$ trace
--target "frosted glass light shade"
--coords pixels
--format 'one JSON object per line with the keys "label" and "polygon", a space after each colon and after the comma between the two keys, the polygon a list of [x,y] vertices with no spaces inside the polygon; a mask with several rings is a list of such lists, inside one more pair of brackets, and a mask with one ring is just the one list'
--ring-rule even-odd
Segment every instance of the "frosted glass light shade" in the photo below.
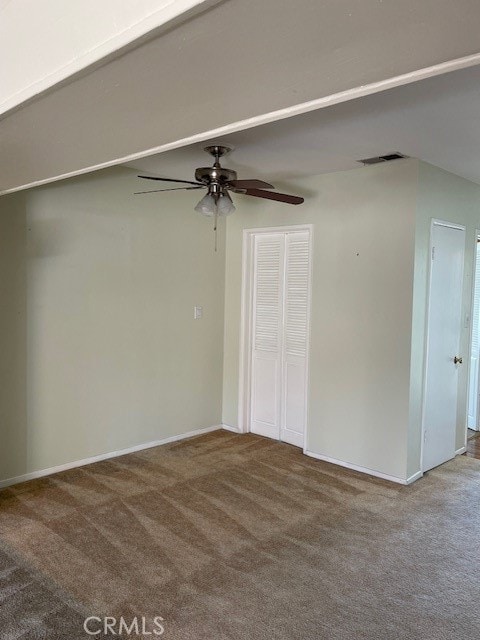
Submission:
{"label": "frosted glass light shade", "polygon": [[217,211],[217,205],[213,196],[207,193],[198,203],[195,207],[194,210],[200,213],[205,216],[211,217],[214,216]]}
{"label": "frosted glass light shade", "polygon": [[235,212],[236,209],[228,192],[225,192],[219,196],[217,204],[218,214],[220,216],[227,216]]}
{"label": "frosted glass light shade", "polygon": [[203,197],[195,207],[194,210],[205,216],[210,217],[217,215],[220,217],[224,217],[233,213],[236,209],[229,194],[226,191],[217,196],[217,199],[209,193]]}

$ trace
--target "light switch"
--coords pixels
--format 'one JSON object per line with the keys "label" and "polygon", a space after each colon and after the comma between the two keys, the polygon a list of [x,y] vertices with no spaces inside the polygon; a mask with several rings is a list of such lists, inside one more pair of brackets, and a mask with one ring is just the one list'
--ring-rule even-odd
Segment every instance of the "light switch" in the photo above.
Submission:
{"label": "light switch", "polygon": [[195,306],[194,309],[194,320],[197,320],[202,318],[203,316],[203,307],[201,306]]}

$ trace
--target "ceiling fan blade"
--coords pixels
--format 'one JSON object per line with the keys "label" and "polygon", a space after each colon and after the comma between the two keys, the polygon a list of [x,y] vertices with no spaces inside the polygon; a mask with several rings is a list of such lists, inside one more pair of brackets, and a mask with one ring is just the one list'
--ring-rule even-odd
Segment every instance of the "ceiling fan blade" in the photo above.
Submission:
{"label": "ceiling fan blade", "polygon": [[276,187],[268,183],[261,180],[253,179],[248,180],[233,180],[227,183],[236,189],[271,189]]}
{"label": "ceiling fan blade", "polygon": [[150,193],[155,193],[168,191],[181,190],[195,190],[205,188],[202,186],[193,186],[191,187],[168,188],[166,189],[151,190],[139,192],[134,192],[134,196],[135,195]]}
{"label": "ceiling fan blade", "polygon": [[247,189],[241,192],[247,195],[278,201],[294,205],[302,204],[304,202],[304,198],[297,196],[258,189]]}
{"label": "ceiling fan blade", "polygon": [[152,176],[138,175],[137,177],[145,179],[170,182],[179,183],[181,183],[195,185],[200,186],[204,186],[202,183],[190,181],[179,179],[164,178]]}

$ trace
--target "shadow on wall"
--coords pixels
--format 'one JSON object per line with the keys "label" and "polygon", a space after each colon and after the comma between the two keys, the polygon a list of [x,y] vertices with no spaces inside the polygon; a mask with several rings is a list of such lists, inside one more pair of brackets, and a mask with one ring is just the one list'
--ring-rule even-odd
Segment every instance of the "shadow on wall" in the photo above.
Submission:
{"label": "shadow on wall", "polygon": [[26,218],[25,197],[16,196],[5,196],[0,199],[0,298],[1,302],[0,321],[0,478],[7,478],[17,474],[19,469],[27,469],[28,462],[27,411],[26,318],[27,283],[26,272],[27,267],[26,252]]}

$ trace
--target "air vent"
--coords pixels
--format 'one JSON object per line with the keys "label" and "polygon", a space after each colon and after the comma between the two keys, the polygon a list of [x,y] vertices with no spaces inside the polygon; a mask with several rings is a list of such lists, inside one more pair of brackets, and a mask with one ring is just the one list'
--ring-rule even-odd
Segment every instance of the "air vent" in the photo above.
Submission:
{"label": "air vent", "polygon": [[408,157],[400,153],[396,152],[380,156],[363,159],[357,161],[367,165],[371,165],[395,160]]}

